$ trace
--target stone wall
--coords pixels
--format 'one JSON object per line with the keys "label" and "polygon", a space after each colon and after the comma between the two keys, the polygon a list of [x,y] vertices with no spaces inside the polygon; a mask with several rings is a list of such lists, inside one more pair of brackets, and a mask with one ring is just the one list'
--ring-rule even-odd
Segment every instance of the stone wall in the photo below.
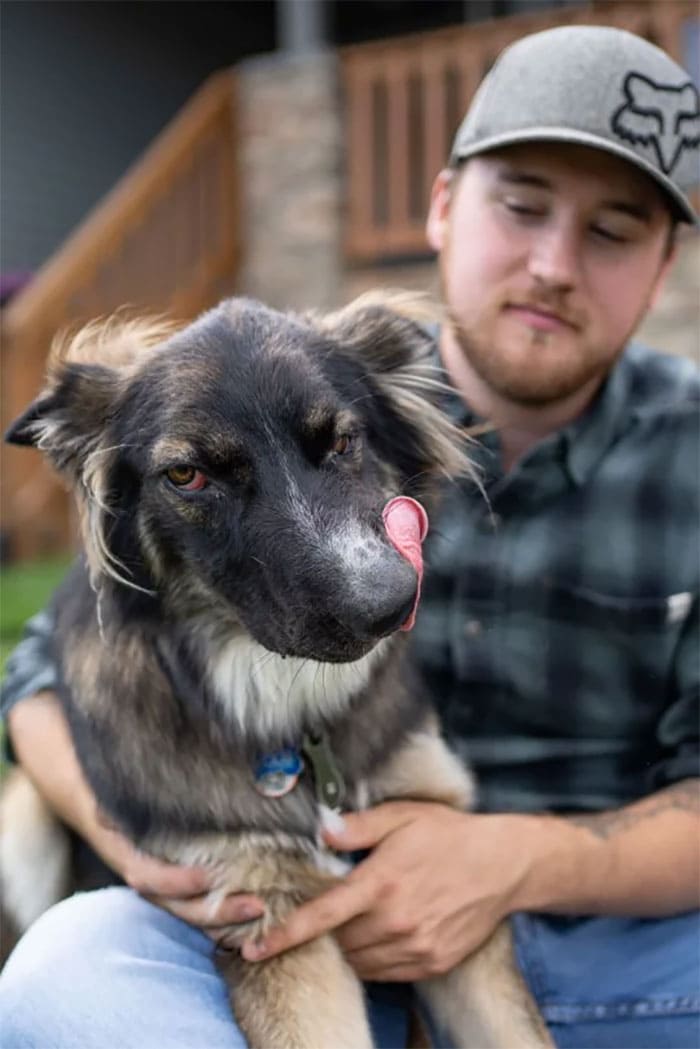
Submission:
{"label": "stone wall", "polygon": [[341,236],[342,179],[341,164],[342,135],[336,59],[334,53],[319,52],[298,57],[279,53],[240,63],[240,131],[245,255],[239,290],[281,308],[331,307],[341,302],[342,267]]}
{"label": "stone wall", "polygon": [[700,236],[695,232],[688,231],[680,236],[677,257],[662,293],[638,333],[638,339],[653,347],[690,357],[700,364]]}
{"label": "stone wall", "polygon": [[[241,131],[246,255],[240,289],[275,306],[331,308],[372,287],[398,287],[437,293],[436,269],[432,261],[359,268],[345,264],[342,247],[344,186],[343,179],[343,131],[336,55],[332,52],[320,52],[300,57],[277,54],[241,63]],[[700,298],[697,287],[700,270],[700,237],[691,234],[681,237],[676,264],[661,297],[639,332],[639,338],[653,346],[693,357],[700,362]]]}

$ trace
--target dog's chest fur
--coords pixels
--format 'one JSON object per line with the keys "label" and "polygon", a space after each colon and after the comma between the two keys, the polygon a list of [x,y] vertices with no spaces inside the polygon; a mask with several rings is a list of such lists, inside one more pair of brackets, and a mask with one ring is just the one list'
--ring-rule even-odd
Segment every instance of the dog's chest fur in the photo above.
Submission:
{"label": "dog's chest fur", "polygon": [[319,831],[319,807],[312,767],[308,760],[296,788],[280,798],[265,797],[256,787],[256,770],[264,756],[282,747],[301,749],[305,733],[323,734],[346,786],[345,807],[356,807],[372,798],[372,779],[380,775],[406,737],[425,717],[428,709],[404,655],[404,636],[385,639],[357,663],[327,665],[268,652],[242,631],[229,640],[211,641],[201,626],[183,637],[183,630],[148,621],[120,623],[112,645],[108,609],[102,609],[102,633],[97,625],[93,594],[79,565],[57,596],[57,655],[61,673],[61,693],[81,762],[88,773],[102,808],[124,831],[143,844],[155,830],[186,834],[275,831],[315,841]]}

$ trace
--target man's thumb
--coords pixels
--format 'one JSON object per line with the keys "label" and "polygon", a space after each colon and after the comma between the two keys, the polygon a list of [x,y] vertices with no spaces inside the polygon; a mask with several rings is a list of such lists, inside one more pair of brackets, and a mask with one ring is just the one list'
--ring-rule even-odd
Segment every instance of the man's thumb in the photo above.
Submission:
{"label": "man's thumb", "polygon": [[324,840],[338,851],[353,851],[372,847],[397,828],[407,822],[408,815],[404,806],[400,803],[393,802],[384,804],[359,812],[340,815],[331,811],[322,814],[322,830]]}

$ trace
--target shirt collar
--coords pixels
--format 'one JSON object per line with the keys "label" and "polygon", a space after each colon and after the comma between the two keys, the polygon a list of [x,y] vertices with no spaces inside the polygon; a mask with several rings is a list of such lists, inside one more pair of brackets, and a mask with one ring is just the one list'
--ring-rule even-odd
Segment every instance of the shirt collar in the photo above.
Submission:
{"label": "shirt collar", "polygon": [[564,461],[571,480],[577,487],[585,483],[607,451],[620,430],[625,407],[629,402],[633,368],[625,352],[607,377],[587,410],[561,431],[564,451]]}

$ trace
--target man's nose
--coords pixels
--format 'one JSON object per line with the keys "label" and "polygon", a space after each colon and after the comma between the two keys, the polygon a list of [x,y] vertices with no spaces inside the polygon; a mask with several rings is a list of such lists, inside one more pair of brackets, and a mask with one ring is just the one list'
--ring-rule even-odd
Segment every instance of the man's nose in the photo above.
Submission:
{"label": "man's nose", "polygon": [[530,274],[537,283],[560,290],[568,290],[576,285],[579,272],[579,248],[578,237],[575,230],[563,225],[553,225],[546,229],[538,231],[531,246],[528,269]]}

